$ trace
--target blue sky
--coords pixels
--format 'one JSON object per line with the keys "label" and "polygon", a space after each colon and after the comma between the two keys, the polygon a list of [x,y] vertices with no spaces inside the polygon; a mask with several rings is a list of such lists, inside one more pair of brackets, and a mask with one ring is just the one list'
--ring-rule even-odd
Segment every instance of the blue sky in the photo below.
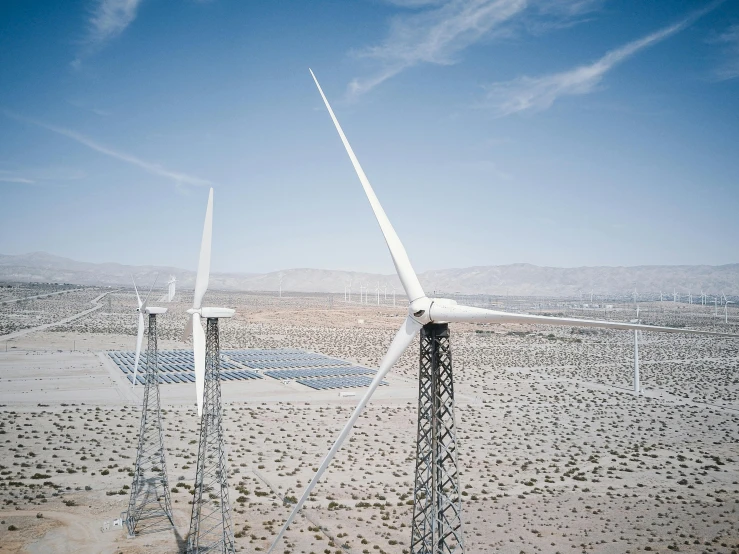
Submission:
{"label": "blue sky", "polygon": [[302,267],[392,272],[392,264],[365,197],[307,69],[312,67],[417,270],[524,262],[550,266],[735,263],[739,225],[739,2],[574,0],[425,0],[241,1],[87,0],[72,2],[18,1],[0,4],[0,206],[0,253],[11,254],[41,250],[86,261],[195,267],[208,185],[215,186],[213,270],[255,272]]}

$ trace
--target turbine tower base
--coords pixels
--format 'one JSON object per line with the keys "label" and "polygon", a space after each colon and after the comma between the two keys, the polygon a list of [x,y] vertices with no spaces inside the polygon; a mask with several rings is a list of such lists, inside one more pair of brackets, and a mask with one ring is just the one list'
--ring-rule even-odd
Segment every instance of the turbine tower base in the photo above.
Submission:
{"label": "turbine tower base", "polygon": [[233,528],[228,490],[226,455],[224,447],[221,404],[220,371],[220,356],[218,318],[208,318],[206,336],[206,362],[203,403],[195,485],[194,489],[193,504],[186,554],[215,553],[229,554],[235,552]]}
{"label": "turbine tower base", "polygon": [[422,328],[420,342],[419,394],[417,448],[411,545],[410,554],[460,554],[464,552],[454,407],[454,393],[449,329],[447,324],[428,323]]}

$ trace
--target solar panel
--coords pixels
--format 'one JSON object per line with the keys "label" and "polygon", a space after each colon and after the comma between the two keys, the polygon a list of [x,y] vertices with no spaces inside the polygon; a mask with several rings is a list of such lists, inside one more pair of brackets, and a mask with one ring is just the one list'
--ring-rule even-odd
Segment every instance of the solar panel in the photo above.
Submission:
{"label": "solar panel", "polygon": [[[231,381],[261,379],[262,375],[251,370],[256,369],[268,370],[264,373],[276,379],[291,379],[369,375],[374,374],[373,370],[353,365],[347,361],[297,349],[286,348],[284,349],[247,349],[222,351],[220,363],[221,374],[224,381]],[[157,359],[159,374],[159,382],[163,384],[190,383],[194,382],[194,363],[192,350],[159,350]],[[135,351],[111,351],[107,353],[111,360],[129,380],[133,380],[133,370],[135,358]],[[142,352],[139,361],[137,381],[144,385],[147,362],[146,352]]]}
{"label": "solar panel", "polygon": [[[299,379],[295,381],[300,384],[305,385],[316,390],[323,390],[339,388],[345,388],[366,387],[371,384],[372,378],[365,376],[350,376],[348,377],[335,377],[315,379]],[[386,386],[389,384],[385,381],[381,381],[380,386]]]}
{"label": "solar panel", "polygon": [[375,371],[367,368],[356,366],[348,366],[346,367],[320,368],[277,370],[265,371],[264,374],[277,380],[323,377],[358,375],[365,375],[374,374]]}

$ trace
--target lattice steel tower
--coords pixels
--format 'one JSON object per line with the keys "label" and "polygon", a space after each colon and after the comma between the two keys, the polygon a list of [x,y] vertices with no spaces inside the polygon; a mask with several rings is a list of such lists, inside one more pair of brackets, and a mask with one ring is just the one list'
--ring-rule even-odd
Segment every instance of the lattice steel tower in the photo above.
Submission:
{"label": "lattice steel tower", "polygon": [[203,405],[192,513],[187,545],[187,554],[214,553],[234,553],[234,537],[228,489],[226,454],[224,446],[221,404],[219,332],[217,318],[208,318],[206,336],[206,360]]}
{"label": "lattice steel tower", "polygon": [[156,313],[150,313],[150,309],[162,314],[166,309],[152,307],[144,309],[149,315],[148,344],[143,402],[137,456],[126,521],[129,537],[141,533],[168,529],[174,526],[166,467],[161,420],[157,352],[157,340]]}
{"label": "lattice steel tower", "polygon": [[447,324],[428,323],[422,327],[420,345],[418,430],[411,545],[410,554],[460,554],[464,552],[462,527],[457,447],[455,425],[452,356],[449,340],[449,329]]}

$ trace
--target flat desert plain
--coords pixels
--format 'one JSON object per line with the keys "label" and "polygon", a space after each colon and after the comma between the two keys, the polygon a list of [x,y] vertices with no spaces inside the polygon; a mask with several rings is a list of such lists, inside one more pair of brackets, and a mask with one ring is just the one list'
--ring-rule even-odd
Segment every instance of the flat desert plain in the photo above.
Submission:
{"label": "flat desert plain", "polygon": [[[739,552],[739,340],[644,333],[639,338],[643,394],[632,393],[633,333],[532,326],[453,325],[452,330],[460,475],[466,553],[532,553]],[[134,349],[136,321],[134,292],[89,288],[0,305],[0,526],[0,553],[111,553],[179,552],[188,533],[198,434],[193,385],[160,385],[165,445],[176,528],[128,538],[121,528],[107,527],[125,511],[136,454],[142,387],[132,388],[104,351]],[[371,402],[349,438],[278,548],[278,553],[409,553],[416,441],[418,341],[405,354]],[[222,388],[236,551],[264,553],[364,390],[353,398],[267,378],[229,383]],[[221,324],[221,348],[300,348],[376,367],[405,315],[405,309],[381,298],[381,306],[344,302],[343,295],[287,296],[210,292],[204,304],[236,308],[236,317]],[[666,303],[643,305],[641,318],[650,323],[739,332],[737,312],[729,310],[729,325],[711,307]],[[191,298],[178,296],[158,322],[159,349],[190,348],[180,340]],[[627,321],[635,316],[626,306],[606,316]]]}

